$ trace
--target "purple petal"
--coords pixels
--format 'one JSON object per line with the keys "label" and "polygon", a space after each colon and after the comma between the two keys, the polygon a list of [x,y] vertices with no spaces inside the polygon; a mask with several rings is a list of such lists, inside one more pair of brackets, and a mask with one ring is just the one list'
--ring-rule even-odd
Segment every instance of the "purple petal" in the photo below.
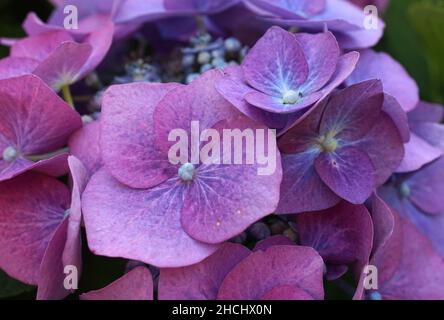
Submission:
{"label": "purple petal", "polygon": [[435,252],[429,240],[419,232],[415,228],[409,221],[402,218],[398,220],[403,240],[402,253],[402,258],[396,271],[391,278],[383,283],[379,290],[382,295],[385,299],[444,299],[444,293],[441,286],[444,282],[444,276],[442,272],[444,265],[443,259]]}
{"label": "purple petal", "polygon": [[359,52],[353,51],[345,54],[339,57],[335,72],[334,73],[330,80],[327,84],[322,90],[325,95],[329,93],[343,83],[349,76],[354,70],[359,58]]}
{"label": "purple petal", "polygon": [[374,176],[374,167],[369,157],[363,152],[355,148],[345,147],[335,151],[334,153],[323,152],[315,159],[315,168],[321,179],[330,189],[343,199],[355,204],[360,204],[367,200],[375,187]]}
{"label": "purple petal", "polygon": [[217,250],[217,246],[205,244],[192,239],[184,232],[180,223],[180,216],[184,189],[174,180],[169,180],[154,188],[146,190],[131,189],[115,180],[106,169],[102,169],[93,175],[82,197],[82,205],[89,246],[92,252],[96,254],[114,257],[122,257],[140,261],[161,267],[175,267],[193,264],[199,262]]}
{"label": "purple petal", "polygon": [[320,12],[324,9],[325,5],[325,0],[311,0],[291,1],[279,0],[275,1],[265,0],[246,0],[245,3],[251,10],[260,15],[268,14],[269,15],[277,16],[288,19],[292,19],[305,18],[316,14]]}
{"label": "purple petal", "polygon": [[216,83],[216,88],[218,92],[241,112],[250,118],[273,128],[282,128],[285,124],[287,119],[286,115],[273,113],[270,113],[251,105],[244,99],[245,95],[249,92],[254,92],[255,90],[247,85],[243,73],[242,68],[237,66],[231,66],[224,69],[226,75]]}
{"label": "purple petal", "polygon": [[135,188],[147,188],[158,184],[172,176],[174,167],[169,163],[167,155],[156,148],[154,144],[153,113],[158,102],[170,91],[177,87],[177,84],[160,84],[134,83],[124,85],[112,86],[105,92],[102,105],[101,130],[101,145],[103,160],[106,166],[113,176],[122,183]]}
{"label": "purple petal", "polygon": [[277,236],[272,236],[263,240],[259,241],[254,247],[254,251],[260,250],[264,251],[273,246],[280,245],[294,245],[295,243],[287,237],[285,236],[279,235],[275,235]]}
{"label": "purple petal", "polygon": [[410,200],[418,207],[424,211],[431,214],[438,214],[444,211],[444,200],[442,196],[444,193],[444,159],[442,156],[441,158],[426,166],[412,175],[408,180],[408,185],[411,191],[410,194]]}
{"label": "purple petal", "polygon": [[100,121],[95,121],[84,126],[73,134],[71,136],[68,142],[69,149],[71,154],[80,160],[87,170],[90,176],[103,166],[100,143]]}
{"label": "purple petal", "polygon": [[259,299],[275,288],[285,286],[291,286],[303,290],[314,299],[323,299],[324,294],[322,280],[323,266],[323,262],[320,256],[312,249],[308,247],[296,246],[275,246],[264,251],[260,250],[254,252],[246,258],[241,261],[225,278],[219,290],[218,299],[227,300],[255,300]]}
{"label": "purple petal", "polygon": [[308,211],[313,211],[322,210],[333,206],[339,202],[340,198],[325,185],[319,177],[314,168],[313,162],[317,154],[303,153],[302,154],[282,155],[283,179],[281,186],[281,192],[280,201],[276,212],[281,214],[298,213]]}
{"label": "purple petal", "polygon": [[419,100],[418,88],[414,80],[411,78],[403,67],[389,55],[383,52],[378,53],[369,49],[361,52],[359,61],[357,67],[350,77],[346,81],[348,85],[371,79],[379,79],[382,81],[385,92],[391,95],[398,100],[404,110],[407,112],[415,108]]}
{"label": "purple petal", "polygon": [[384,102],[382,110],[389,115],[394,123],[397,127],[399,132],[400,133],[404,143],[408,142],[410,138],[410,131],[406,112],[402,108],[396,99],[388,94],[384,94]]}
{"label": "purple petal", "polygon": [[168,136],[171,131],[175,129],[182,129],[189,133],[191,132],[191,121],[199,121],[199,126],[201,131],[205,129],[210,128],[220,121],[237,115],[240,113],[216,91],[215,84],[223,77],[223,73],[219,70],[210,70],[200,76],[187,86],[182,86],[170,91],[159,103],[156,107],[153,115],[154,123],[154,130],[156,138],[156,146],[167,153],[171,145],[175,143],[168,141]]}
{"label": "purple petal", "polygon": [[[58,91],[64,86],[72,84],[79,78],[79,72],[88,59],[92,51],[91,45],[85,44],[80,44],[73,42],[64,42],[58,47],[44,60],[40,64],[33,72],[34,74],[38,76],[56,91]],[[71,57],[68,60],[67,57]]]}
{"label": "purple petal", "polygon": [[187,267],[169,269],[165,268],[160,270],[159,291],[159,300],[215,300],[222,282],[228,273],[241,261],[251,253],[247,248],[239,244],[225,243],[212,255],[201,262]]}
{"label": "purple petal", "polygon": [[142,266],[134,269],[107,286],[101,289],[85,293],[80,296],[80,300],[153,300],[153,282],[151,273],[148,268]]}
{"label": "purple petal", "polygon": [[47,159],[34,162],[21,158],[17,158],[14,162],[9,163],[0,159],[0,181],[8,180],[21,174],[28,171],[33,171],[45,174],[54,177],[60,177],[68,172],[68,167],[67,163],[68,153],[64,153]]}
{"label": "purple petal", "polygon": [[330,31],[313,35],[312,34],[298,33],[295,35],[297,40],[298,40],[304,51],[305,56],[307,59],[309,71],[307,80],[302,87],[302,92],[314,92],[322,88],[332,77],[336,70],[339,57],[339,47],[335,37]]}
{"label": "purple petal", "polygon": [[37,300],[59,300],[63,299],[71,293],[71,291],[64,288],[63,284],[66,276],[64,272],[64,265],[62,261],[62,256],[67,236],[68,218],[65,218],[57,228],[46,249],[40,268],[38,283]]}
{"label": "purple petal", "polygon": [[385,112],[381,112],[380,117],[372,128],[365,137],[355,143],[354,146],[365,152],[370,158],[375,171],[375,181],[377,186],[383,184],[398,167],[404,155],[404,151],[401,137],[397,128],[389,116]]}
{"label": "purple petal", "polygon": [[286,285],[275,287],[264,294],[260,298],[260,300],[315,300],[312,296],[304,290],[294,286]]}
{"label": "purple petal", "polygon": [[429,144],[415,134],[411,132],[409,142],[404,144],[404,148],[405,154],[399,166],[396,170],[396,172],[409,172],[417,170],[426,164],[431,162],[435,160],[441,156],[442,152],[438,149]]}
{"label": "purple petal", "polygon": [[[221,122],[214,127],[222,137],[223,131],[232,129],[247,130],[252,130],[257,133],[253,138],[256,148],[261,140],[257,130],[264,130],[263,134],[264,141],[263,148],[266,154],[275,153],[270,160],[267,172],[261,173],[260,168],[264,169],[264,166],[258,163],[257,153],[252,164],[245,163],[237,164],[233,158],[234,153],[242,153],[242,159],[248,159],[247,154],[251,154],[251,148],[243,142],[241,149],[234,149],[233,144],[229,151],[231,155],[230,164],[203,164],[198,167],[196,177],[189,187],[185,199],[181,217],[182,225],[186,232],[195,239],[208,243],[218,243],[230,239],[243,231],[250,225],[261,218],[274,212],[279,200],[279,191],[282,178],[282,172],[280,164],[280,155],[277,148],[268,150],[270,143],[268,139],[277,139],[273,136],[267,138],[268,130],[242,115]],[[220,158],[225,160],[229,156],[224,152],[229,148],[222,143]]]}
{"label": "purple petal", "polygon": [[422,101],[420,101],[414,109],[408,113],[409,122],[433,122],[440,123],[444,115],[444,110],[443,106]]}
{"label": "purple petal", "polygon": [[290,90],[296,91],[307,79],[308,73],[308,64],[302,48],[294,35],[278,27],[271,27],[262,38],[257,41],[253,48],[249,51],[242,64],[243,71],[248,84],[265,94],[279,98],[282,98],[285,91]]}
{"label": "purple petal", "polygon": [[29,58],[12,57],[8,57],[0,60],[0,79],[4,79],[21,76],[29,74],[36,68],[39,63],[37,60]]}
{"label": "purple petal", "polygon": [[65,209],[69,207],[69,190],[60,182],[53,178],[44,175],[33,173],[28,173],[11,180],[0,183],[0,262],[1,268],[14,278],[29,284],[37,284],[39,280],[39,268],[48,245],[63,218]]}
{"label": "purple petal", "polygon": [[[33,155],[41,155],[55,151],[65,145],[70,135],[82,125],[81,119],[78,113],[71,108],[37,77],[32,75],[22,76],[22,77],[0,80],[0,113],[4,116],[0,125],[0,147],[2,151],[9,147],[14,148],[20,156],[16,159],[9,162],[0,159],[0,175],[4,179],[12,177],[20,172],[40,166],[42,170],[50,171],[61,167],[58,161],[63,159],[63,155],[57,156],[53,159],[45,160],[40,163],[34,163],[24,158]],[[24,87],[28,88],[26,91],[20,90]]]}
{"label": "purple petal", "polygon": [[334,132],[336,137],[349,141],[353,141],[365,136],[374,125],[378,118],[383,104],[383,95],[381,82],[376,80],[371,80],[354,85],[339,92],[331,98],[323,114],[319,132],[325,135]]}
{"label": "purple petal", "polygon": [[410,123],[410,127],[412,131],[432,146],[437,148],[443,152],[444,152],[444,141],[442,138],[444,135],[444,125],[438,123],[426,122],[419,122],[415,123]]}
{"label": "purple petal", "polygon": [[300,243],[305,246],[311,246],[320,254],[326,264],[334,265],[346,266],[353,263],[357,263],[362,266],[368,262],[372,248],[373,234],[373,229],[371,217],[364,205],[352,205],[344,201],[334,207],[323,211],[299,214],[295,217]]}
{"label": "purple petal", "polygon": [[38,61],[42,61],[49,57],[63,42],[69,41],[73,41],[72,37],[65,31],[53,31],[46,33],[40,34],[25,38],[16,42],[11,48],[10,56],[15,57],[19,57],[30,58]]}

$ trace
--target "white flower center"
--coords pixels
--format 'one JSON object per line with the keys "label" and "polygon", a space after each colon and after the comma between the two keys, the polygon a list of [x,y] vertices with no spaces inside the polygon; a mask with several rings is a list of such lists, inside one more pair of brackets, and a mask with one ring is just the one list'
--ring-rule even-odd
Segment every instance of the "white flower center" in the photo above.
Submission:
{"label": "white flower center", "polygon": [[402,197],[406,198],[407,197],[410,195],[410,191],[411,191],[409,186],[406,182],[402,182],[404,183],[401,183],[399,191]]}
{"label": "white flower center", "polygon": [[285,104],[294,104],[300,99],[301,95],[301,93],[297,91],[293,90],[287,90],[283,93],[283,97],[282,97],[284,105]]}
{"label": "white flower center", "polygon": [[178,174],[180,178],[184,181],[189,181],[193,180],[195,173],[195,169],[194,165],[188,162],[186,163],[184,163],[178,170]]}
{"label": "white flower center", "polygon": [[3,160],[7,162],[11,162],[14,161],[18,154],[16,149],[10,145],[3,150],[3,155],[2,153]]}

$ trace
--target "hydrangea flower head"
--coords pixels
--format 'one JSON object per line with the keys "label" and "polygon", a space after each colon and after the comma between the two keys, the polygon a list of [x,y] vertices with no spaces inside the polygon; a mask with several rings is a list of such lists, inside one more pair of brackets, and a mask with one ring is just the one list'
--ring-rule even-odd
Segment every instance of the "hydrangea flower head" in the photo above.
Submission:
{"label": "hydrangea flower head", "polygon": [[[278,167],[272,175],[262,176],[257,174],[257,165],[193,164],[189,162],[173,164],[168,159],[169,148],[173,143],[167,139],[171,130],[178,128],[190,132],[191,121],[198,120],[201,130],[211,127],[221,131],[230,128],[264,128],[240,114],[214,90],[214,83],[222,77],[221,71],[214,70],[206,73],[187,86],[172,84],[131,84],[111,87],[105,95],[101,123],[101,149],[105,166],[93,175],[83,196],[83,208],[89,244],[94,252],[106,255],[127,257],[160,266],[177,266],[196,263],[215,251],[218,244],[242,232],[246,227],[275,209],[278,202],[282,168]],[[138,246],[132,245],[133,241],[138,241]]]}

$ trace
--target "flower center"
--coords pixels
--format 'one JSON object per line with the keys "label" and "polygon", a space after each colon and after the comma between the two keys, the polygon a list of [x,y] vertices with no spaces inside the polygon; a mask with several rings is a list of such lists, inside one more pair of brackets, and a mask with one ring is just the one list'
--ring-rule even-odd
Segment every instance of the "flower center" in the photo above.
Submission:
{"label": "flower center", "polygon": [[326,134],[328,135],[324,135],[319,138],[319,145],[322,151],[329,152],[334,152],[338,146],[338,143],[336,139],[335,140],[333,136]]}
{"label": "flower center", "polygon": [[195,173],[195,169],[194,165],[188,162],[181,165],[181,166],[178,170],[178,174],[180,178],[184,181],[189,181],[193,180]]}
{"label": "flower center", "polygon": [[11,162],[15,160],[18,154],[16,149],[10,145],[3,150],[3,155],[2,153],[3,160],[7,162]]}
{"label": "flower center", "polygon": [[409,196],[411,191],[410,187],[409,186],[406,182],[402,182],[399,187],[399,192],[401,196],[401,197],[405,198]]}
{"label": "flower center", "polygon": [[284,105],[285,104],[294,104],[302,97],[302,93],[298,91],[292,90],[287,90],[283,93],[283,97],[282,97]]}

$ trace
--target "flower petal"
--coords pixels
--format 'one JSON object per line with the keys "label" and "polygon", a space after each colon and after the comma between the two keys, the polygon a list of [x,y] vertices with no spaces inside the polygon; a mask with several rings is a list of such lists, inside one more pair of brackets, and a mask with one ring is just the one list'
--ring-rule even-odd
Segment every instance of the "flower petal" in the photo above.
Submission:
{"label": "flower petal", "polygon": [[342,198],[354,204],[361,204],[368,199],[375,186],[374,175],[374,167],[369,157],[363,152],[355,148],[345,147],[338,150],[333,153],[322,152],[315,160],[315,168],[321,179],[329,188]]}

